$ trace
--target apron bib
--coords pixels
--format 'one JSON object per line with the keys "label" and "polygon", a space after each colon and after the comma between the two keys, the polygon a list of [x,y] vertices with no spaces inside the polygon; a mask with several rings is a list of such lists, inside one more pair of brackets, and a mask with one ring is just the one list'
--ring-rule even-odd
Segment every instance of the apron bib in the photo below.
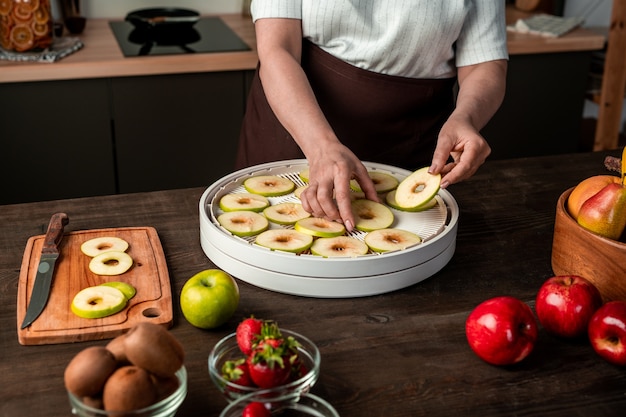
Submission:
{"label": "apron bib", "polygon": [[[382,163],[410,170],[414,170],[430,164],[440,128],[453,109],[454,103],[453,89],[457,78],[441,79],[416,79],[380,74],[358,68],[334,57],[305,39],[303,43],[302,65],[321,108],[340,141],[363,161]],[[236,163],[236,169],[274,161],[305,158],[302,151],[277,119],[268,103],[259,77],[258,67],[251,86],[241,132]]]}

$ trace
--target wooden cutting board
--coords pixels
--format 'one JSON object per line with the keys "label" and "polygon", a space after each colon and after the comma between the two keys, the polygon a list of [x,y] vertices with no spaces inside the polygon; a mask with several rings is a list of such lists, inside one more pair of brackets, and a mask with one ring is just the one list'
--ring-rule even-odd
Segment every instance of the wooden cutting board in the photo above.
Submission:
{"label": "wooden cutting board", "polygon": [[[63,343],[113,338],[140,322],[147,321],[170,327],[173,321],[172,296],[168,271],[162,247],[156,229],[149,227],[120,228],[89,230],[66,233],[59,246],[60,255],[57,260],[48,302],[42,313],[31,325],[24,329],[19,329],[26,313],[36,274],[45,235],[33,236],[28,240],[25,250],[18,283],[17,318],[18,340],[21,345],[35,345]],[[111,281],[124,281],[134,286],[137,292],[123,311],[107,317],[96,319],[87,319],[76,316],[69,308],[74,297],[81,289]],[[92,273],[88,266],[91,258],[81,252],[80,245],[91,238],[113,236],[126,240],[130,244],[127,253],[133,258],[134,264],[127,272],[116,276],[102,276]]]}

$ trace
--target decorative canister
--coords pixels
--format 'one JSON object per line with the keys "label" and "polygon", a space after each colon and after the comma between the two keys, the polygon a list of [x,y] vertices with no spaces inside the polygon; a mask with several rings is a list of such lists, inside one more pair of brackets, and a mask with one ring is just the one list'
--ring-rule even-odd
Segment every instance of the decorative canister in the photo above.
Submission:
{"label": "decorative canister", "polygon": [[52,44],[53,36],[53,25],[51,11],[50,0],[0,0],[0,47],[8,51],[19,52],[39,51],[44,50]]}

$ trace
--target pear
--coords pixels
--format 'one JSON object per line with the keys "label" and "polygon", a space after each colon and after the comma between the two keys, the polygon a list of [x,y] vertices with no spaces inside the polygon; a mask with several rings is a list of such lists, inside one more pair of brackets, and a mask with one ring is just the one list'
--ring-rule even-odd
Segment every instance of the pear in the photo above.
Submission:
{"label": "pear", "polygon": [[609,239],[618,240],[626,227],[626,186],[615,183],[611,183],[603,188],[597,193],[585,201],[581,207],[577,219],[578,224],[586,229],[598,234]]}

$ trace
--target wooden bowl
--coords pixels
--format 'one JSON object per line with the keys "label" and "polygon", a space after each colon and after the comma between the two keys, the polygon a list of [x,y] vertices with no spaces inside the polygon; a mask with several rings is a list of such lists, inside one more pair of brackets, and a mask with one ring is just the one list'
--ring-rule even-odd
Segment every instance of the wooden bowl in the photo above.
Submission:
{"label": "wooden bowl", "polygon": [[567,211],[566,206],[567,199],[572,191],[573,187],[562,194],[557,202],[552,252],[552,267],[555,275],[576,275],[584,277],[593,283],[597,287],[605,301],[618,300],[626,301],[626,244],[621,242],[602,237],[587,230],[580,226]]}

